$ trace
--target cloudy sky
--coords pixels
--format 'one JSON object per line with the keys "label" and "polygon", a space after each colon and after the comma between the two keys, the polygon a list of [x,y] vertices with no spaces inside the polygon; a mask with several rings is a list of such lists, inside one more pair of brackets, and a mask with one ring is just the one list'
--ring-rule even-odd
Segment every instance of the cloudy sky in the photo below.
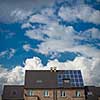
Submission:
{"label": "cloudy sky", "polygon": [[25,70],[48,69],[50,69],[50,67],[55,66],[59,69],[76,69],[74,70],[80,69],[82,73],[85,85],[95,85],[100,86],[100,30],[100,0],[0,0],[0,94],[2,91],[2,86],[5,84],[23,84]]}

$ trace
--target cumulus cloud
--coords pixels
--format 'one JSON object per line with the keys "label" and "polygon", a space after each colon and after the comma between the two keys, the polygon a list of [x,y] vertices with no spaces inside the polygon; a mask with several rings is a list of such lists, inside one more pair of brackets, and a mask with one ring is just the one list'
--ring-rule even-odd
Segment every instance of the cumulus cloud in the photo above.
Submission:
{"label": "cumulus cloud", "polygon": [[43,38],[44,34],[41,33],[41,29],[33,29],[35,30],[30,30],[26,31],[26,32],[25,36],[29,37],[31,39],[44,40]]}
{"label": "cumulus cloud", "polygon": [[61,62],[60,63],[57,59],[53,60],[49,60],[46,66],[43,65],[40,58],[36,57],[26,59],[25,64],[24,62],[24,67],[20,66],[16,66],[16,67],[10,70],[7,70],[9,69],[2,67],[4,66],[0,66],[0,91],[2,87],[5,84],[24,84],[25,69],[26,70],[50,70],[50,67],[55,67],[53,66],[57,67],[57,70],[81,70],[85,85],[99,85],[100,87],[100,77],[99,79],[100,75],[99,71],[100,59],[98,58],[94,58],[90,59],[85,57],[83,57],[79,56],[81,57],[76,57],[73,61]]}
{"label": "cumulus cloud", "polygon": [[100,14],[100,11],[98,10],[96,10],[88,6],[84,5],[78,5],[80,6],[70,7],[64,7],[62,6],[59,11],[58,15],[63,19],[66,21],[70,22],[71,21],[77,21],[79,19],[85,21],[83,22],[88,22],[96,24],[100,24],[100,16],[99,18]]}
{"label": "cumulus cloud", "polygon": [[19,9],[15,9],[15,10],[11,12],[10,16],[13,17],[14,20],[12,21],[16,22],[19,21],[24,20],[33,13],[32,12],[32,11],[27,12],[27,11]]}
{"label": "cumulus cloud", "polygon": [[10,70],[7,70],[9,69],[2,67],[4,66],[0,66],[0,95],[2,93],[3,85],[7,85],[10,84],[8,85],[13,84],[23,84],[24,80],[24,72],[23,67],[19,66],[17,66],[14,68]]}
{"label": "cumulus cloud", "polygon": [[[99,52],[100,51],[95,48],[88,44],[89,45],[78,45],[80,44],[75,40],[79,40],[79,42],[82,40],[88,40],[89,38],[94,39],[99,39],[100,30],[98,28],[94,28],[88,29],[84,31],[77,32],[74,28],[73,26],[65,26],[61,24],[59,24],[59,20],[61,20],[54,14],[55,10],[56,9],[49,8],[45,8],[40,11],[40,13],[37,13],[29,17],[28,21],[29,25],[31,23],[38,23],[39,27],[35,28],[34,29],[34,25],[32,25],[31,29],[26,30],[25,35],[31,39],[42,40],[42,42],[36,46],[39,48],[34,49],[35,51],[46,55],[50,55],[54,53],[57,54],[59,52],[67,52],[65,51],[73,52],[77,53],[78,52],[85,56],[89,57],[93,57],[100,56]],[[91,17],[89,17],[91,14],[95,15],[95,10],[99,15],[99,11],[92,8],[88,6],[84,5],[83,4],[81,9],[81,6],[65,7],[61,7],[60,10],[63,9],[61,12],[59,10],[59,14],[61,13],[65,16],[66,20],[70,21],[74,21],[78,19],[76,18],[80,18],[84,21],[87,21],[88,19],[86,18],[89,18],[89,21]],[[98,22],[100,22],[96,20],[100,17],[96,16],[94,17],[99,17],[94,20]],[[89,22],[93,21],[93,19],[92,18]],[[68,12],[66,11],[63,11],[66,10],[68,10]],[[66,12],[67,12],[68,15],[66,15]],[[84,10],[84,11],[81,10],[85,9]],[[50,13],[50,14],[48,13],[49,11]],[[22,27],[24,25],[23,23]],[[40,25],[43,24],[45,25]],[[88,15],[89,13],[89,16]],[[95,52],[96,51],[98,52]]]}
{"label": "cumulus cloud", "polygon": [[52,0],[52,3],[51,0],[42,0],[44,1],[38,0],[30,0],[26,1],[22,0],[18,1],[14,0],[7,0],[5,1],[1,0],[0,3],[0,22],[5,22],[3,23],[11,22],[9,23],[14,22],[21,20],[26,19],[26,18],[30,12],[36,13],[34,12],[41,10],[41,8],[45,6],[46,7],[50,6],[54,4],[55,0]]}
{"label": "cumulus cloud", "polygon": [[90,35],[90,38],[99,39],[100,39],[100,30],[96,28],[93,28],[89,29],[83,32],[86,34]]}

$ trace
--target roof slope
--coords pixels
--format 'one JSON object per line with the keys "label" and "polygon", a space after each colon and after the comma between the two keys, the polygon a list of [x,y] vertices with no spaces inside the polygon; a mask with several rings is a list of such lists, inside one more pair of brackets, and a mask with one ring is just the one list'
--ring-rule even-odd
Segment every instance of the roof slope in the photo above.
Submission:
{"label": "roof slope", "polygon": [[[64,87],[62,88],[77,87],[83,87],[83,81],[82,77],[81,72],[80,70],[56,70],[56,72],[52,72],[49,70],[27,70],[25,74],[25,88],[59,88]],[[69,79],[70,83],[66,84],[64,84],[64,80],[68,80],[66,81],[67,83]]]}
{"label": "roof slope", "polygon": [[15,100],[18,99],[23,100],[24,98],[23,93],[24,95],[24,86],[18,85],[5,85],[3,91],[2,99],[4,100],[5,99],[10,99],[8,100],[15,99]]}

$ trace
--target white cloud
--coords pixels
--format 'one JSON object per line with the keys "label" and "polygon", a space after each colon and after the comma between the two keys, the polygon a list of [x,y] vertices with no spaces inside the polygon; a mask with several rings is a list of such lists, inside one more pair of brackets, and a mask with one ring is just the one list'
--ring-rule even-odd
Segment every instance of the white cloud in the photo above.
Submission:
{"label": "white cloud", "polygon": [[54,13],[54,9],[50,7],[51,8],[46,8],[42,9],[40,13],[37,13],[31,16],[30,17],[28,21],[32,23],[36,23],[35,22],[37,23],[48,24],[54,23],[57,19],[56,20],[56,15]]}
{"label": "white cloud", "polygon": [[87,30],[83,33],[90,34],[91,38],[100,39],[100,30],[96,28],[92,28]]}
{"label": "white cloud", "polygon": [[0,52],[0,57],[2,57],[9,56],[7,58],[9,59],[13,57],[16,51],[14,48],[10,48],[10,49]]}
{"label": "white cloud", "polygon": [[[31,20],[31,22],[34,22],[43,23],[47,25],[42,26],[42,25],[38,28],[35,29],[35,28],[31,30],[27,30],[25,34],[25,36],[27,36],[31,39],[35,39],[44,41],[39,44],[37,49],[33,49],[37,52],[39,52],[46,55],[50,55],[53,56],[51,54],[59,52],[64,52],[66,51],[73,52],[77,53],[78,52],[82,54],[87,57],[100,57],[99,50],[98,50],[90,45],[80,45],[74,40],[85,40],[89,38],[94,39],[94,38],[97,39],[99,38],[100,30],[96,28],[93,28],[80,32],[75,31],[74,27],[70,26],[64,26],[60,24],[58,19],[54,14],[54,9],[53,9],[45,8],[47,9],[42,9],[40,13],[33,15],[29,18],[29,24]],[[89,21],[91,17],[89,16],[92,14],[94,15],[95,11],[96,11],[98,15],[99,12],[95,10],[94,9],[84,5],[80,6],[73,6],[73,8],[69,7],[61,7],[60,10],[62,9],[61,13],[65,16],[63,17],[67,19],[65,20],[73,21],[78,19],[76,18],[81,18],[82,20],[87,21],[88,19],[86,18],[89,18]],[[44,38],[44,34],[45,35],[49,36],[46,38]],[[52,14],[48,14],[49,11]],[[100,17],[96,16],[95,17],[99,18]],[[66,12],[67,12],[68,15],[66,15]],[[93,21],[93,19],[90,20]],[[69,10],[67,11],[65,10]],[[95,19],[94,21],[96,21]],[[98,20],[97,22],[99,22]],[[60,14],[60,11],[59,12]],[[51,20],[52,19],[54,20]]]}
{"label": "white cloud", "polygon": [[24,44],[23,47],[23,49],[27,52],[31,50],[32,49],[30,45],[31,44]]}
{"label": "white cloud", "polygon": [[29,28],[33,26],[29,23],[26,23],[21,26],[22,29],[27,28]]}
{"label": "white cloud", "polygon": [[43,34],[42,34],[40,29],[33,29],[35,30],[30,30],[26,31],[25,36],[29,37],[31,39],[44,40],[43,38]]}
{"label": "white cloud", "polygon": [[7,54],[7,50],[0,52],[0,57],[3,57]]}
{"label": "white cloud", "polygon": [[96,24],[100,24],[100,16],[99,18],[100,14],[100,11],[98,10],[96,10],[88,6],[84,5],[78,5],[80,6],[68,7],[61,7],[59,11],[59,16],[63,19],[69,22],[72,21],[77,21],[77,19],[83,20],[84,22],[88,22]]}
{"label": "white cloud", "polygon": [[49,22],[49,21],[48,17],[40,14],[35,14],[37,15],[33,15],[29,20],[29,22],[32,22],[43,23],[45,24]]}
{"label": "white cloud", "polygon": [[10,16],[14,18],[14,22],[21,20],[19,21],[24,20],[28,17],[28,16],[32,14],[32,12],[30,11],[27,12],[27,11],[20,9],[15,9],[15,10],[11,12]]}
{"label": "white cloud", "polygon": [[7,79],[7,84],[23,84],[24,82],[24,68],[20,66],[16,66],[16,67],[9,71],[8,72],[6,77]]}
{"label": "white cloud", "polygon": [[12,58],[14,55],[16,51],[15,49],[11,48],[10,47],[9,53],[9,57],[7,58]]}
{"label": "white cloud", "polygon": [[43,65],[40,58],[36,57],[32,57],[34,58],[30,58],[26,59],[25,64],[25,65],[24,69],[27,70],[42,70],[43,69]]}
{"label": "white cloud", "polygon": [[16,66],[16,67],[10,70],[7,70],[9,69],[2,67],[4,66],[0,66],[0,95],[2,93],[3,85],[6,85],[4,84],[8,85],[9,83],[9,85],[14,84],[23,84],[24,82],[24,68],[20,66]]}
{"label": "white cloud", "polygon": [[100,50],[99,50],[94,47],[92,47],[88,45],[75,45],[75,46],[71,44],[72,45],[68,44],[67,46],[66,41],[60,40],[51,40],[53,41],[49,40],[51,41],[44,42],[39,45],[38,44],[39,49],[35,49],[36,51],[41,53],[44,54],[48,55],[52,53],[53,52],[62,52],[67,51],[77,53],[79,53],[86,57],[100,57]]}
{"label": "white cloud", "polygon": [[[52,3],[51,0],[41,0],[43,1],[39,0],[30,0],[23,2],[23,0],[18,1],[14,0],[8,1],[9,0],[3,1],[4,0],[0,1],[0,21],[2,22],[6,22],[4,23],[11,22],[9,23],[14,22],[15,22],[17,18],[18,22],[19,20],[25,18],[24,14],[25,15],[27,16],[28,12],[32,12],[31,11],[34,13],[41,10],[44,6],[47,7],[49,7],[53,5],[55,1],[56,0],[52,0]],[[18,13],[17,15],[15,10],[17,10],[18,12]],[[10,16],[11,12],[13,16]],[[20,11],[18,11],[19,9]],[[22,12],[22,16],[21,14]],[[21,16],[18,16],[19,15]]]}
{"label": "white cloud", "polygon": [[77,57],[72,61],[63,62],[59,62],[57,59],[53,60],[49,60],[46,66],[43,66],[43,65],[40,58],[36,57],[32,57],[34,58],[30,58],[26,59],[25,64],[25,66],[24,67],[20,66],[16,66],[16,67],[10,70],[8,70],[8,69],[1,66],[0,67],[0,88],[5,84],[24,84],[24,80],[25,70],[50,70],[50,67],[55,67],[53,66],[57,67],[57,70],[81,70],[82,74],[85,84],[86,86],[86,84],[88,85],[92,84],[90,85],[99,85],[100,87],[100,77],[99,79],[100,75],[99,71],[100,59],[98,58],[94,58],[90,59],[85,57]]}

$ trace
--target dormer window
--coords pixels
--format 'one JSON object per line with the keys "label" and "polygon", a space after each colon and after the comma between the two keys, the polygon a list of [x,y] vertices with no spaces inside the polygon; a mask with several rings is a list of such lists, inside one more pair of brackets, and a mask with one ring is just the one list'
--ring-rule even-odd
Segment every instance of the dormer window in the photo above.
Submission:
{"label": "dormer window", "polygon": [[43,83],[43,81],[41,80],[36,80],[36,83]]}
{"label": "dormer window", "polygon": [[64,83],[69,84],[70,82],[70,80],[68,79],[63,79],[63,81]]}
{"label": "dormer window", "polygon": [[90,96],[94,94],[90,91],[87,93],[89,97]]}
{"label": "dormer window", "polygon": [[63,79],[63,86],[65,87],[69,87],[70,85],[70,80],[68,79]]}

